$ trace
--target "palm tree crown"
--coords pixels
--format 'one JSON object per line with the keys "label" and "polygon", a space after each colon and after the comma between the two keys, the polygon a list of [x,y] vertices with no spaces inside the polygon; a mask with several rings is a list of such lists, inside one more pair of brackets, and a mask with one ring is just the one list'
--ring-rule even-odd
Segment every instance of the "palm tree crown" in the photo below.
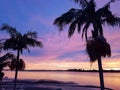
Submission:
{"label": "palm tree crown", "polygon": [[69,25],[68,34],[69,38],[70,37],[73,35],[76,28],[77,27],[78,32],[80,32],[82,27],[82,38],[84,34],[86,38],[86,41],[88,37],[87,36],[87,31],[90,25],[92,25],[95,32],[95,36],[93,37],[97,37],[99,35],[103,35],[103,31],[102,24],[103,26],[106,22],[108,25],[115,26],[120,26],[120,18],[116,16],[111,12],[110,8],[110,4],[113,0],[108,3],[103,7],[98,9],[96,9],[96,5],[94,1],[95,0],[86,1],[88,0],[73,0],[77,3],[81,3],[79,4],[82,5],[82,9],[77,9],[73,8],[71,9],[67,12],[63,14],[59,17],[55,19],[54,24],[55,25],[59,27],[59,30],[63,30],[63,27],[67,25]]}
{"label": "palm tree crown", "polygon": [[3,25],[1,29],[3,30],[7,30],[10,34],[10,38],[5,41],[4,44],[4,48],[2,49],[7,50],[9,49],[18,50],[22,53],[23,49],[27,49],[29,52],[29,47],[33,47],[36,46],[42,47],[42,42],[36,40],[37,36],[37,33],[35,32],[31,32],[31,31],[24,34],[19,33],[16,29],[8,25]]}

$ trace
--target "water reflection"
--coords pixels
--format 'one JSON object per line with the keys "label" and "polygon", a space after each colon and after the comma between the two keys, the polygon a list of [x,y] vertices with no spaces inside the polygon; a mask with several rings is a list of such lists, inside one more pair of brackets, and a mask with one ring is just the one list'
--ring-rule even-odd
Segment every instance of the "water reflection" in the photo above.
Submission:
{"label": "water reflection", "polygon": [[[90,85],[99,86],[99,76],[98,78],[99,74],[98,73],[82,72],[57,72],[53,71],[49,72],[48,71],[34,72],[21,72],[23,71],[19,72],[18,79],[37,79],[35,80],[44,79],[57,80],[62,81],[73,82],[77,83],[81,85]],[[120,73],[104,73],[105,85],[105,87],[111,88],[117,90],[119,90],[120,89],[119,84],[120,86]],[[5,75],[6,75],[10,78],[14,78],[14,72],[12,71],[13,72],[9,71],[5,71]]]}

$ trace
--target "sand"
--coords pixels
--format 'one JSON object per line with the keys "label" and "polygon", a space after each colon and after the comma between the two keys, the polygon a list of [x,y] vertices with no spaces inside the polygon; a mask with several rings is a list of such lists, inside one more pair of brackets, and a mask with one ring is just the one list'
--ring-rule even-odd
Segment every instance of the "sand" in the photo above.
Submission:
{"label": "sand", "polygon": [[[95,86],[83,85],[79,85],[75,83],[71,82],[64,82],[52,80],[38,80],[40,81],[34,80],[18,80],[17,83],[17,90],[100,90],[100,87]],[[13,90],[13,83],[14,85],[13,81],[9,81],[11,82],[3,82],[0,87],[0,90]],[[107,90],[113,90],[111,89],[104,89]]]}

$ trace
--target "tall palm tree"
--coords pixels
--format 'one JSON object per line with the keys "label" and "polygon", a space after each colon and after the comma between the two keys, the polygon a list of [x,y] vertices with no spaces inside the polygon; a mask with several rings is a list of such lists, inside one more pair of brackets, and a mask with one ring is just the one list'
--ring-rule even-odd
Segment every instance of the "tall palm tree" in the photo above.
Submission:
{"label": "tall palm tree", "polygon": [[11,62],[14,57],[15,59],[15,55],[11,53],[7,53],[1,57],[0,58],[0,80],[1,82],[4,75],[4,73],[2,71],[4,67],[9,66],[9,65]]}
{"label": "tall palm tree", "polygon": [[[62,28],[68,25],[69,27],[68,32],[68,36],[71,37],[74,33],[77,27],[77,31],[80,33],[81,30],[82,32],[82,39],[85,36],[87,44],[86,45],[86,49],[89,55],[91,61],[93,62],[97,60],[98,60],[99,72],[101,88],[101,90],[104,90],[104,82],[103,77],[102,66],[101,57],[104,56],[110,56],[111,54],[110,45],[109,45],[104,37],[103,32],[103,26],[101,25],[107,25],[105,24],[112,26],[120,26],[120,17],[115,16],[110,9],[110,3],[115,1],[116,0],[112,0],[102,7],[103,8],[96,9],[96,4],[94,0],[74,0],[74,2],[79,3],[81,7],[80,9],[71,8],[69,11],[63,14],[59,17],[55,19],[54,24],[54,25],[58,26],[58,27],[60,31],[64,29]],[[88,38],[87,33],[88,30],[91,25],[93,28],[93,30],[90,29],[92,33],[92,35],[91,39]]]}
{"label": "tall palm tree", "polygon": [[[36,47],[34,46],[42,47],[42,42],[41,42],[35,39],[37,39],[37,33],[35,32],[31,32],[31,31],[24,34],[22,34],[15,29],[17,28],[14,28],[8,25],[3,25],[1,28],[1,30],[5,30],[9,32],[10,36],[10,38],[5,41],[4,44],[4,48],[2,49],[6,50],[13,49],[11,50],[16,50],[17,52],[17,57],[16,64],[22,61],[20,59],[20,54],[22,54],[24,49],[25,49],[29,50],[27,51],[30,52],[29,47]],[[16,84],[18,72],[19,69],[17,65],[16,68],[14,85],[14,90],[16,90]]]}

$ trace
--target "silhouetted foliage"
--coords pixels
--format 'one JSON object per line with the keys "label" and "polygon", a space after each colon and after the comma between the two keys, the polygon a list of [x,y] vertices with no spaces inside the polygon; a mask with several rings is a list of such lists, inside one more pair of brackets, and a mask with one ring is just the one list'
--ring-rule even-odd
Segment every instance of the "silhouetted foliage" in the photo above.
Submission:
{"label": "silhouetted foliage", "polygon": [[7,53],[1,57],[0,58],[0,80],[1,82],[4,75],[3,71],[2,73],[4,67],[5,67],[9,66],[13,58],[15,58],[15,55],[11,53]]}
{"label": "silhouetted foliage", "polygon": [[0,29],[2,31],[7,31],[9,33],[10,37],[14,37],[19,36],[19,32],[17,32],[16,28],[12,27],[7,24],[3,24]]}
{"label": "silhouetted foliage", "polygon": [[16,70],[16,66],[18,70],[24,70],[25,68],[25,61],[24,63],[23,59],[20,59],[18,62],[16,59],[12,59],[12,60],[10,64],[10,69],[12,70]]}
{"label": "silhouetted foliage", "polygon": [[90,25],[92,25],[96,34],[96,38],[99,35],[103,35],[103,30],[102,25],[106,25],[104,24],[107,23],[107,25],[116,26],[120,26],[120,18],[116,16],[111,12],[110,7],[110,3],[114,1],[111,1],[101,8],[97,9],[96,10],[96,5],[94,1],[95,0],[86,1],[88,0],[74,0],[75,2],[79,3],[84,7],[81,9],[77,9],[73,8],[71,9],[67,12],[63,14],[59,17],[55,19],[54,24],[54,25],[58,26],[58,27],[60,31],[63,30],[63,26],[64,28],[67,24],[68,26],[69,24],[68,35],[70,38],[74,33],[75,29],[76,31],[76,26],[78,31],[78,32],[82,31],[82,38],[85,35],[87,41],[88,36],[87,38],[87,31]]}
{"label": "silhouetted foliage", "polygon": [[90,58],[91,63],[92,62],[95,62],[97,60],[98,56],[101,56],[106,57],[106,56],[110,57],[111,55],[111,51],[110,46],[107,42],[105,38],[102,36],[100,36],[95,39],[97,40],[92,39],[94,38],[90,38],[87,40],[86,49],[86,50]]}
{"label": "silhouetted foliage", "polygon": [[[95,0],[74,0],[74,2],[79,4],[81,7],[82,8],[78,9],[73,8],[71,9],[67,12],[63,14],[55,19],[53,24],[57,26],[61,32],[61,29],[62,31],[64,27],[68,25],[69,27],[68,32],[68,36],[71,37],[74,33],[76,29],[78,32],[82,31],[82,39],[85,35],[86,41],[86,50],[90,58],[90,61],[93,62],[97,60],[98,60],[99,75],[100,77],[101,90],[104,90],[104,82],[103,77],[102,66],[101,57],[111,56],[111,51],[109,43],[108,43],[104,37],[103,33],[103,29],[102,25],[107,25],[105,24],[112,26],[119,26],[120,28],[120,17],[114,15],[110,9],[110,3],[114,2],[116,0],[112,0],[110,1],[105,5],[102,8],[96,9],[96,5]],[[92,37],[90,38],[89,39],[87,33],[90,26],[94,27],[93,28],[93,30],[91,30],[92,33]]]}
{"label": "silhouetted foliage", "polygon": [[[16,62],[14,59],[13,64],[15,61],[18,65],[15,64],[16,68],[15,67],[13,68],[12,66],[12,69],[16,69],[15,72],[16,70],[15,77],[14,90],[16,90],[16,83],[18,71],[19,69],[23,69],[24,65],[24,64],[23,60],[19,59],[20,58],[20,54],[24,53],[23,52],[23,49],[27,49],[30,53],[29,47],[36,47],[36,46],[40,47],[44,46],[41,44],[43,43],[39,41],[35,39],[37,39],[37,33],[35,32],[30,31],[24,34],[22,34],[16,30],[17,29],[6,24],[2,26],[1,29],[2,30],[4,30],[8,32],[10,36],[9,38],[5,40],[3,47],[4,50],[11,50],[9,49],[15,50],[17,51],[17,55]],[[18,66],[22,66],[23,64],[23,67],[21,68]],[[13,65],[14,67],[14,64]]]}

